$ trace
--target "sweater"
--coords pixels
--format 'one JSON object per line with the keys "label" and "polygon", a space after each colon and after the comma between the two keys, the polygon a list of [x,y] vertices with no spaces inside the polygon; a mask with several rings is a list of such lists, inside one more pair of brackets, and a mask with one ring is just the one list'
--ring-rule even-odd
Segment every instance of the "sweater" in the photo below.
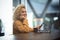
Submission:
{"label": "sweater", "polygon": [[29,27],[28,20],[26,19],[22,22],[19,20],[15,20],[13,23],[13,34],[15,34],[23,32],[33,32],[34,30],[34,29]]}

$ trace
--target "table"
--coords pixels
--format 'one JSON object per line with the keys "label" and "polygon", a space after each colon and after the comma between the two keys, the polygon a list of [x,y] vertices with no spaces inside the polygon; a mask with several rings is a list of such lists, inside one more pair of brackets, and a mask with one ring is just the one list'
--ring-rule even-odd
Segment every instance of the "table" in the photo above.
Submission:
{"label": "table", "polygon": [[11,35],[5,36],[0,37],[0,40],[53,40],[54,38],[55,37],[50,34],[52,33],[36,33],[33,32],[29,33],[23,33]]}

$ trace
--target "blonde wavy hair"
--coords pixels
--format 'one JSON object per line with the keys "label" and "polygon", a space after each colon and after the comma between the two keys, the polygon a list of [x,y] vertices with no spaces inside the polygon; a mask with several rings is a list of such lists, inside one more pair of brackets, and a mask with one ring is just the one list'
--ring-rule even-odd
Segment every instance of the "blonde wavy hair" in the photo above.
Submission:
{"label": "blonde wavy hair", "polygon": [[21,4],[17,6],[14,11],[13,20],[18,20],[19,18],[20,13],[21,15],[21,9],[26,7],[22,4]]}

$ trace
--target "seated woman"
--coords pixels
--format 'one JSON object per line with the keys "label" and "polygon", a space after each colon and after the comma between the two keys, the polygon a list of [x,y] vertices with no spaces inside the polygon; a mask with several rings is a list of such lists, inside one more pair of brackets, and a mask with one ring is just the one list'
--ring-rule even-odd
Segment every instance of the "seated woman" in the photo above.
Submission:
{"label": "seated woman", "polygon": [[[14,17],[13,28],[13,34],[19,33],[22,32],[33,32],[34,30],[34,28],[30,28],[28,24],[27,15],[25,6],[21,4],[22,5],[20,5],[15,9],[14,13]],[[39,26],[35,28],[39,29],[41,27]]]}

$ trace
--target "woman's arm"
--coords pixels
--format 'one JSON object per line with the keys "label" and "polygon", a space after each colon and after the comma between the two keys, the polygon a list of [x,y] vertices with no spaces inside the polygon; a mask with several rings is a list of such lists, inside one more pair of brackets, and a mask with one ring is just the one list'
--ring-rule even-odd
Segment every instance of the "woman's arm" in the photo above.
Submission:
{"label": "woman's arm", "polygon": [[26,26],[29,31],[30,32],[34,31],[34,29],[29,27],[28,20],[26,18],[23,22],[23,26],[24,24],[25,28]]}

